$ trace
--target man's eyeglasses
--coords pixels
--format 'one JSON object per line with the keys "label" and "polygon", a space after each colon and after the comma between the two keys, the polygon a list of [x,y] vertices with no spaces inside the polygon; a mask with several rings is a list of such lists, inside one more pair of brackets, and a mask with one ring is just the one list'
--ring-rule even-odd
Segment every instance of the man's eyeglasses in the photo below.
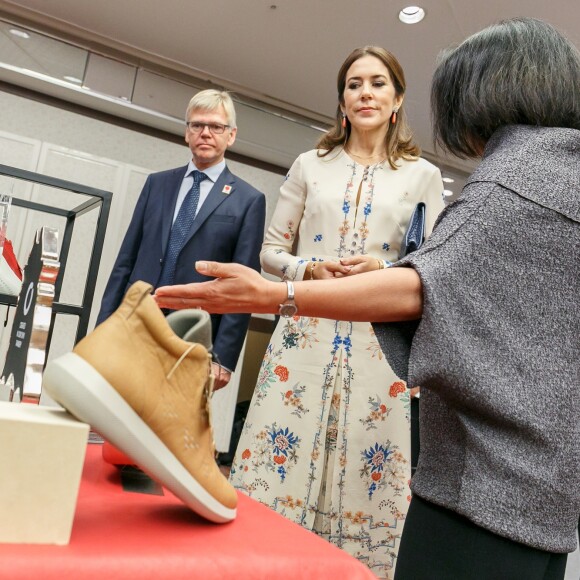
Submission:
{"label": "man's eyeglasses", "polygon": [[191,121],[186,123],[187,127],[192,133],[196,134],[200,133],[207,127],[212,134],[223,134],[226,128],[230,128],[230,126],[218,123],[205,123],[199,122]]}

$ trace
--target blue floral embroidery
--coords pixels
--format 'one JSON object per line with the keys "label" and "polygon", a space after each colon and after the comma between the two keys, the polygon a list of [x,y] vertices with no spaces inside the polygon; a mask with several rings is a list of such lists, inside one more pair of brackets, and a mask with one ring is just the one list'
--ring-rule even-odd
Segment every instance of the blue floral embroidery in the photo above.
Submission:
{"label": "blue floral embroidery", "polygon": [[379,444],[378,442],[373,446],[372,446],[367,450],[362,451],[363,460],[365,464],[363,468],[364,473],[368,474],[370,468],[370,484],[368,488],[369,499],[372,498],[374,491],[376,491],[378,482],[381,480],[383,473],[384,466],[389,460],[390,455],[393,453],[390,442],[385,445]]}
{"label": "blue floral embroidery", "polygon": [[369,202],[367,202],[364,207],[364,214],[367,218],[371,211],[371,203]]}
{"label": "blue floral embroidery", "polygon": [[337,351],[341,345],[344,345],[346,352],[350,353],[352,345],[351,339],[349,335],[343,338],[338,334],[336,334],[333,340],[333,352]]}
{"label": "blue floral embroidery", "polygon": [[384,244],[383,242],[382,248],[383,250],[388,251],[390,248],[390,244],[385,242]]}
{"label": "blue floral embroidery", "polygon": [[350,202],[348,201],[344,201],[343,206],[343,212],[344,214],[348,214],[350,210]]}
{"label": "blue floral embroidery", "polygon": [[275,454],[282,454],[288,457],[288,450],[291,450],[298,441],[298,437],[286,427],[286,429],[273,430],[270,435],[273,445],[273,450]]}
{"label": "blue floral embroidery", "polygon": [[284,481],[286,474],[285,464],[289,454],[299,442],[299,438],[286,427],[286,429],[272,429],[268,434],[270,437],[273,448],[274,458],[274,463],[278,466],[276,470],[280,476],[282,481]]}
{"label": "blue floral embroidery", "polygon": [[350,336],[346,336],[342,341],[345,347],[345,350],[348,352],[346,353],[350,353],[352,345],[351,341]]}
{"label": "blue floral embroidery", "polygon": [[318,234],[314,236],[314,240],[315,242],[319,242],[322,241],[323,237],[322,234]]}

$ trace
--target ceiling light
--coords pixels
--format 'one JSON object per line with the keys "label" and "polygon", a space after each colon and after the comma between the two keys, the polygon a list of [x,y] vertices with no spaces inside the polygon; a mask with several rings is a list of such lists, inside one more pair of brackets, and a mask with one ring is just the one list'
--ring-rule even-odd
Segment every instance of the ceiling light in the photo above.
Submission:
{"label": "ceiling light", "polygon": [[399,20],[404,23],[408,24],[412,24],[420,22],[425,16],[425,11],[421,7],[415,6],[409,6],[402,9],[399,14]]}
{"label": "ceiling light", "polygon": [[454,179],[449,177],[443,177],[442,180],[443,182],[448,183],[454,183]]}
{"label": "ceiling light", "polygon": [[445,196],[452,196],[454,192],[448,189],[444,189],[443,194]]}
{"label": "ceiling light", "polygon": [[13,28],[8,31],[15,36],[20,37],[18,38],[29,39],[30,35],[26,32],[22,30]]}
{"label": "ceiling light", "polygon": [[77,84],[82,84],[82,79],[72,76],[64,76],[63,78],[68,81]]}

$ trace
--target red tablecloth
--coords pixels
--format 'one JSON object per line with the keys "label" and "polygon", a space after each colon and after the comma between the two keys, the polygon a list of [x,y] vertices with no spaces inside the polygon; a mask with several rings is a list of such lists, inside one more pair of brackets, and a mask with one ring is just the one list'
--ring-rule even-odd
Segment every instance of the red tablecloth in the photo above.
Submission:
{"label": "red tablecloth", "polygon": [[0,578],[8,580],[93,580],[201,579],[206,580],[224,579],[243,580],[313,579],[353,580],[375,578],[369,570],[352,557],[246,496],[239,494],[238,516],[234,522],[220,525],[208,523],[188,509],[168,491],[163,496],[123,492],[118,470],[101,460],[101,446],[92,444],[88,447],[70,544],[66,546],[0,544]]}

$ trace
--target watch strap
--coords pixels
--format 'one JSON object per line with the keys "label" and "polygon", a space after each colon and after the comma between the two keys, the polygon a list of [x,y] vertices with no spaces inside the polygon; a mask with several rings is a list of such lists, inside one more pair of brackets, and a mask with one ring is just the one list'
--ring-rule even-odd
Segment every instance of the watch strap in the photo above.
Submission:
{"label": "watch strap", "polygon": [[294,289],[294,285],[292,281],[285,280],[287,287],[287,299],[283,303],[279,305],[279,315],[285,318],[290,318],[296,315],[298,310],[294,300],[295,293]]}

